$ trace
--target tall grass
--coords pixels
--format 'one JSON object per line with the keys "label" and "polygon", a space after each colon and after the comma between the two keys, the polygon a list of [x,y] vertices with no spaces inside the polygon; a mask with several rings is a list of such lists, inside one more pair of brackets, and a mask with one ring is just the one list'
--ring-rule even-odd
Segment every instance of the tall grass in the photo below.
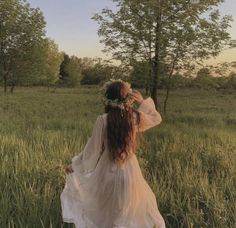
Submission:
{"label": "tall grass", "polygon": [[[192,91],[177,91],[172,94],[167,115],[160,126],[146,132],[141,146],[138,151],[138,156],[143,173],[156,194],[159,208],[165,219],[168,227],[236,227],[236,94],[223,94],[218,92]],[[19,89],[13,94],[0,94],[0,219],[0,227],[7,228],[67,227],[61,221],[61,212],[59,196],[64,186],[64,165],[69,163],[72,156],[81,151],[90,133],[97,115],[103,112],[103,108],[100,104],[100,99],[97,88],[61,89],[52,94],[42,87],[36,89]],[[161,104],[164,95],[159,95]]]}

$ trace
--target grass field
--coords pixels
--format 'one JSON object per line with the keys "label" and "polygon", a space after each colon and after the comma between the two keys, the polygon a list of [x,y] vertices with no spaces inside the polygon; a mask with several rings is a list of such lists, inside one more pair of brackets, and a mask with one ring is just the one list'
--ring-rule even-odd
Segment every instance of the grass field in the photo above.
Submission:
{"label": "grass field", "polygon": [[[173,92],[170,98],[168,113],[160,126],[147,131],[138,152],[138,157],[144,174],[156,195],[160,211],[165,218],[167,227],[214,227],[219,228],[236,227],[236,92],[232,93],[187,90]],[[103,108],[100,103],[101,99],[96,88],[59,89],[54,93],[48,92],[46,88],[24,89],[16,89],[14,94],[6,94],[0,93],[0,219],[0,228],[27,228],[50,227],[57,228],[62,227],[60,203],[60,194],[64,185],[64,165],[69,163],[71,158],[82,150],[90,133],[97,115],[103,112]],[[162,91],[159,96],[162,103],[163,96]]]}

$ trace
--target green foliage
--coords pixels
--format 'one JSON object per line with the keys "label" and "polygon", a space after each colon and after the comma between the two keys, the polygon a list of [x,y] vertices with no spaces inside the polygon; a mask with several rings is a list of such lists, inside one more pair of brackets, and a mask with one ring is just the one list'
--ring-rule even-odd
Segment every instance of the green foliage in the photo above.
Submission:
{"label": "green foliage", "polygon": [[0,64],[2,69],[2,74],[0,75],[4,82],[5,90],[9,83],[12,87],[19,81],[23,78],[24,73],[28,72],[28,69],[31,69],[33,64],[34,66],[38,63],[31,56],[35,54],[34,51],[42,40],[45,35],[45,30],[44,32],[45,24],[44,17],[39,9],[30,7],[30,5],[24,1],[20,0],[5,0],[0,2],[0,60],[1,58]]}
{"label": "green foliage", "polygon": [[59,51],[58,49],[58,45],[56,45],[54,41],[47,38],[48,39],[44,39],[43,44],[43,46],[41,50],[41,57],[42,61],[41,64],[42,64],[39,71],[41,74],[41,75],[38,80],[40,81],[38,82],[42,85],[50,86],[55,84],[59,79],[59,68],[62,61],[63,56],[62,55]]}
{"label": "green foliage", "polygon": [[64,58],[60,66],[60,79],[62,83],[62,84],[66,84],[67,79],[68,81],[69,75],[66,69],[69,63],[70,59],[69,54],[68,56],[65,52],[63,58],[64,56]]}
{"label": "green foliage", "polygon": [[156,102],[156,90],[159,85],[161,75],[167,76],[166,82],[170,82],[173,74],[174,70],[187,68],[190,63],[197,61],[203,61],[211,56],[217,56],[224,47],[230,45],[230,37],[228,31],[232,18],[228,16],[221,17],[217,8],[224,0],[191,1],[181,0],[174,1],[172,0],[159,1],[153,0],[148,1],[136,0],[115,0],[118,9],[114,12],[110,9],[104,8],[100,14],[97,14],[92,18],[97,21],[100,27],[98,33],[101,37],[101,41],[105,46],[105,51],[112,53],[113,57],[129,64],[134,61],[145,62],[149,62],[149,66],[151,73],[151,80],[147,80],[152,89],[152,97]]}
{"label": "green foliage", "polygon": [[229,76],[227,81],[224,86],[226,87],[224,88],[232,89],[236,90],[236,73],[235,72],[231,72]]}
{"label": "green foliage", "polygon": [[132,86],[139,88],[145,88],[148,84],[148,78],[150,81],[150,73],[149,69],[148,62],[142,62],[134,61],[132,64],[132,70],[130,76],[130,80],[132,84]]}
{"label": "green foliage", "polygon": [[66,83],[69,86],[74,86],[79,85],[82,75],[81,70],[82,72],[80,61],[76,56],[71,56],[69,60],[69,62],[65,69],[68,74],[68,77]]}
{"label": "green foliage", "polygon": [[101,83],[112,78],[117,78],[126,79],[127,81],[127,77],[129,76],[129,69],[126,68],[122,66],[115,66],[110,64],[105,61],[103,61],[100,59],[96,60],[95,58],[94,63],[94,65],[92,66],[86,67],[82,72],[83,77],[82,78],[80,83],[82,84],[80,85],[96,85]]}
{"label": "green foliage", "polygon": [[197,73],[197,78],[202,78],[211,76],[211,72],[210,69],[205,67],[205,68],[200,69]]}
{"label": "green foliage", "polygon": [[82,86],[84,84],[90,85],[95,84],[95,85],[100,83],[111,78],[111,68],[103,65],[99,63],[95,64],[94,67],[90,68],[89,68],[83,71],[83,77],[81,81]]}
{"label": "green foliage", "polygon": [[79,85],[80,81],[82,77],[82,71],[83,67],[81,59],[75,56],[71,56],[71,57],[64,53],[64,59],[61,64],[60,67],[60,82],[61,84],[66,86],[73,87]]}
{"label": "green foliage", "polygon": [[190,78],[182,76],[180,73],[175,73],[172,78],[171,81],[171,88],[175,89],[190,88],[192,87],[193,82],[193,78]]}
{"label": "green foliage", "polygon": [[[168,85],[172,89],[191,88],[195,88],[209,90],[213,89],[216,90],[235,90],[236,86],[235,77],[236,79],[236,74],[233,70],[229,75],[225,75],[225,72],[229,69],[227,68],[219,69],[218,67],[210,68],[205,67],[198,70],[195,76],[194,74],[190,75],[185,73],[175,72],[171,78],[167,77],[163,71],[158,84],[158,89],[166,89]],[[149,74],[148,69],[146,64],[137,61],[136,65],[133,65],[133,70],[131,71],[130,78],[133,86],[141,88],[146,88],[145,79],[147,79],[147,75]],[[220,72],[224,69],[224,73]],[[220,76],[216,76],[217,72]]]}
{"label": "green foliage", "polygon": [[217,88],[218,85],[217,84],[213,79],[211,75],[210,69],[206,68],[201,68],[203,69],[200,69],[197,73],[196,79],[194,80],[195,82],[195,86],[201,88]]}
{"label": "green foliage", "polygon": [[[146,132],[137,154],[142,169],[157,198],[159,208],[166,221],[167,227],[195,227],[210,228],[235,227],[236,223],[235,213],[236,209],[236,178],[235,174],[236,144],[235,136],[236,124],[236,95],[218,92],[193,90],[174,91],[171,96],[168,116],[164,118],[161,125]],[[82,150],[90,134],[97,115],[103,112],[98,89],[79,88],[75,89],[59,89],[54,93],[47,93],[46,88],[39,88],[32,90],[23,88],[16,90],[15,94],[0,94],[0,174],[0,227],[32,227],[36,228],[47,227],[57,228],[62,227],[60,199],[59,197],[65,182],[64,166],[70,162],[71,158]],[[162,103],[165,95],[162,91],[158,94]]]}
{"label": "green foliage", "polygon": [[95,59],[87,57],[82,57],[84,58],[80,58],[80,62],[82,71],[87,70],[85,69],[93,68],[95,63]]}

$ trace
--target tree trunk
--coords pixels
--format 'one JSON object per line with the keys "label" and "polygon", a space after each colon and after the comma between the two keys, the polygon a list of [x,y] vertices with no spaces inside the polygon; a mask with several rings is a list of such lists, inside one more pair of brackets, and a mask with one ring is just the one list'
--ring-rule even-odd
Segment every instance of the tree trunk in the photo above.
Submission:
{"label": "tree trunk", "polygon": [[158,62],[154,63],[152,76],[152,85],[151,92],[151,96],[154,102],[156,107],[157,107],[157,88],[158,72],[158,63],[156,63]]}
{"label": "tree trunk", "polygon": [[9,74],[5,73],[4,73],[3,77],[4,89],[5,94],[7,91],[7,75]]}
{"label": "tree trunk", "polygon": [[9,68],[9,67],[5,61],[3,64],[3,81],[4,91],[6,94],[7,90],[7,84],[9,76],[10,71]]}
{"label": "tree trunk", "polygon": [[150,36],[148,43],[149,52],[148,61],[149,70],[148,73],[148,78],[146,80],[146,94],[147,96],[150,92],[150,81],[152,77],[152,45],[151,34],[151,30],[149,27],[149,38]]}
{"label": "tree trunk", "polygon": [[10,92],[13,93],[15,86],[16,85],[12,85],[10,89]]}
{"label": "tree trunk", "polygon": [[156,19],[155,36],[155,53],[154,57],[152,61],[152,85],[151,96],[155,104],[155,105],[157,109],[158,104],[157,95],[157,88],[158,80],[160,76],[160,48],[161,50],[160,44],[161,26],[161,1],[160,3],[160,8]]}
{"label": "tree trunk", "polygon": [[159,35],[159,30],[160,28],[157,24],[156,33],[157,33],[156,36],[157,36],[156,39],[155,50],[155,54],[154,58],[152,62],[152,83],[151,96],[155,104],[156,108],[157,108],[158,105],[157,94],[158,79],[160,78],[160,52]]}
{"label": "tree trunk", "polygon": [[164,101],[164,105],[163,110],[164,108],[164,114],[166,114],[167,108],[167,104],[169,96],[170,91],[170,87],[168,85],[166,91],[166,96]]}
{"label": "tree trunk", "polygon": [[171,70],[169,74],[166,88],[166,96],[164,102],[164,112],[166,115],[167,109],[167,104],[171,88],[171,82],[173,74],[177,59],[178,59],[178,52],[177,52],[172,64]]}
{"label": "tree trunk", "polygon": [[[149,95],[149,92],[150,92],[150,78],[152,77],[150,76],[150,72],[149,72],[148,78],[146,78],[146,82],[145,82],[145,93],[147,97]],[[149,70],[150,71],[150,70]]]}

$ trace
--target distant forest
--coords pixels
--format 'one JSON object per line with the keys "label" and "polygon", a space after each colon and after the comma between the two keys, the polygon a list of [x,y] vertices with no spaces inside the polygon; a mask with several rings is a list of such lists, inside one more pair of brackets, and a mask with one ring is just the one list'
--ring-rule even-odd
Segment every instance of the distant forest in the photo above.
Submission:
{"label": "distant forest", "polygon": [[[212,12],[210,21],[203,20],[193,23],[199,23],[197,32],[186,23],[181,13],[179,16],[184,30],[174,32],[176,28],[168,27],[164,31],[169,31],[171,34],[166,34],[161,31],[147,31],[147,27],[142,27],[144,22],[138,24],[135,12],[137,6],[131,4],[128,12],[134,28],[138,27],[138,34],[143,34],[143,39],[147,36],[146,40],[139,40],[135,31],[130,32],[130,28],[124,27],[126,19],[119,14],[113,14],[113,18],[118,18],[121,24],[118,25],[112,22],[108,23],[103,15],[95,15],[93,19],[100,24],[99,35],[103,37],[103,41],[110,51],[117,63],[99,58],[79,58],[59,51],[58,46],[53,39],[46,37],[45,29],[46,23],[43,14],[39,8],[32,8],[27,2],[19,0],[0,1],[0,81],[5,91],[13,92],[16,86],[33,86],[62,87],[74,87],[80,85],[99,85],[111,78],[120,78],[130,82],[134,87],[143,88],[155,98],[155,89],[191,88],[218,89],[236,89],[236,62],[224,63],[214,66],[199,65],[188,62],[188,58],[205,60],[211,56],[216,56],[223,48],[228,47],[231,40],[226,30],[231,20],[227,15],[221,19],[219,13]],[[150,48],[147,58],[139,55],[147,50],[140,45],[146,43]],[[150,26],[156,26],[158,21],[154,21],[149,15],[142,14],[150,22]],[[196,12],[197,2],[193,7],[184,9],[185,13]],[[120,33],[118,38],[110,37],[108,30],[112,33]],[[203,41],[213,47],[204,47]],[[159,51],[152,49],[158,45]],[[210,23],[213,30],[208,31]],[[206,31],[213,36],[206,36]],[[162,43],[168,39],[170,43]],[[128,9],[125,5],[120,8]],[[129,43],[124,37],[128,37]],[[176,40],[178,44],[171,41]],[[175,48],[180,45],[178,50]],[[200,36],[199,40],[195,39]],[[148,5],[144,7],[152,7]]]}

